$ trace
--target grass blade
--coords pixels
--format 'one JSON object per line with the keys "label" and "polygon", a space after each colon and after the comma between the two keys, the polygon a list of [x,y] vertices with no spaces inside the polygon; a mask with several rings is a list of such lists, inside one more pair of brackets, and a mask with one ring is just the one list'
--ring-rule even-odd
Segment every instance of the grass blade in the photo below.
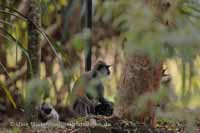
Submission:
{"label": "grass blade", "polygon": [[17,106],[11,94],[8,89],[2,81],[0,79],[0,88],[2,88],[4,92],[5,92],[7,97],[15,109],[17,109]]}

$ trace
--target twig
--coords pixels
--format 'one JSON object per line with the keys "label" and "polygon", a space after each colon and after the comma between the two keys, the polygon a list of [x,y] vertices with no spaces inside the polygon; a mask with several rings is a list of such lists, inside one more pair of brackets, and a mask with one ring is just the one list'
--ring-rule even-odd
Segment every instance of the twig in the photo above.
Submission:
{"label": "twig", "polygon": [[25,66],[27,65],[23,66],[21,70],[20,70],[15,73],[15,77],[11,79],[13,80],[11,82],[10,80],[6,82],[6,86],[9,88],[10,86],[11,88],[12,82],[15,82],[21,78],[26,74],[27,66]]}
{"label": "twig", "polygon": [[[60,27],[61,25],[61,20],[59,19],[58,18],[57,22],[48,27],[45,31],[45,33],[48,34],[46,35],[50,37],[53,36]],[[43,39],[40,43],[41,47],[43,47],[48,43],[46,39]]]}
{"label": "twig", "polygon": [[77,129],[75,129],[69,133],[74,133],[78,131],[79,130],[81,129],[79,128]]}
{"label": "twig", "polygon": [[[29,4],[29,0],[22,0],[22,1],[19,6],[18,5],[17,11],[26,16],[27,12],[28,12]],[[16,20],[16,16],[12,16],[11,18],[11,22],[15,21]]]}

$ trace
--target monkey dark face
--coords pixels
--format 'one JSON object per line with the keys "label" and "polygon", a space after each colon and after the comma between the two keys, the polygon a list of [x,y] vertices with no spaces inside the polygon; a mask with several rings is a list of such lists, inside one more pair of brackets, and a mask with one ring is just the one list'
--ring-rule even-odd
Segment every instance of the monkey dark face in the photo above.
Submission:
{"label": "monkey dark face", "polygon": [[42,108],[42,109],[46,114],[50,114],[52,110],[51,108]]}
{"label": "monkey dark face", "polygon": [[105,77],[110,75],[110,68],[109,70],[110,66],[111,65],[101,64],[97,67],[97,72],[99,76],[101,76]]}
{"label": "monkey dark face", "polygon": [[42,103],[39,108],[38,112],[38,116],[39,120],[42,120],[40,121],[45,122],[52,119],[59,120],[59,115],[56,111],[51,104],[46,103]]}
{"label": "monkey dark face", "polygon": [[43,111],[46,115],[47,113],[47,115],[51,113],[52,109],[52,106],[48,105],[50,104],[43,103],[41,106],[41,111]]}

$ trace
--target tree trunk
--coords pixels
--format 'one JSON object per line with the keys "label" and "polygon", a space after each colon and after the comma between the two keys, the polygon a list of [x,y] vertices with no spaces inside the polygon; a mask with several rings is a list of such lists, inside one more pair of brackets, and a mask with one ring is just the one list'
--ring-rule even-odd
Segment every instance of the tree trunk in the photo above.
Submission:
{"label": "tree trunk", "polygon": [[[85,27],[91,31],[92,33],[92,0],[86,0],[86,5],[85,20]],[[92,43],[91,36],[89,39],[88,37],[86,49],[85,53],[86,51],[85,64],[85,70],[87,71],[91,70],[92,60]]]}
{"label": "tree trunk", "polygon": [[[38,0],[29,0],[29,4],[30,6],[28,12],[28,17],[31,21],[28,22],[28,51],[30,59],[32,66],[28,65],[27,68],[28,68],[27,75],[27,79],[30,80],[34,78],[39,78],[40,74],[40,65],[41,53],[41,49],[40,42],[39,33],[36,26],[40,26],[41,24],[41,16],[40,1]],[[28,120],[29,125],[35,120],[37,120],[37,112],[35,109],[37,104],[38,103],[34,102],[38,100],[33,98],[32,99],[28,99],[28,97],[25,101],[25,115],[27,122]],[[29,91],[27,87],[26,93],[28,94],[30,90]]]}
{"label": "tree trunk", "polygon": [[[159,88],[160,86],[160,82],[162,74],[162,64],[160,61],[156,62],[152,61],[152,59],[147,55],[143,53],[138,53],[140,54],[132,54],[128,56],[125,60],[124,66],[122,72],[121,78],[118,90],[118,95],[119,97],[117,105],[116,112],[120,117],[125,118],[130,120],[137,119],[142,121],[143,122],[147,122],[153,126],[155,126],[155,112],[156,104],[152,98],[151,99],[151,94],[155,93]],[[145,100],[142,104],[141,100]]]}
{"label": "tree trunk", "polygon": [[37,30],[36,25],[39,26],[41,25],[41,15],[40,2],[37,0],[30,0],[29,3],[30,5],[28,13],[28,18],[33,21],[32,22],[28,22],[28,37],[29,35],[28,42],[28,51],[30,58],[32,66],[32,69],[28,64],[28,73],[27,78],[30,79],[34,77],[39,77],[40,71],[40,67],[41,51],[41,47],[39,42],[40,42],[39,36],[39,32]]}

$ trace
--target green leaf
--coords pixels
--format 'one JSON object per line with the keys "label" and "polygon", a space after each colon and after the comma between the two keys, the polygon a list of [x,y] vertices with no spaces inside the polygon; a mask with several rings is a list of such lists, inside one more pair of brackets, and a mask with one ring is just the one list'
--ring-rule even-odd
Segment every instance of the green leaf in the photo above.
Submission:
{"label": "green leaf", "polygon": [[8,40],[12,42],[14,42],[14,43],[22,52],[25,56],[27,60],[30,67],[30,72],[33,74],[31,61],[29,55],[27,51],[18,40],[14,38],[11,34],[4,29],[0,27],[0,30],[4,32],[6,35],[4,35],[0,34],[0,36],[1,36]]}
{"label": "green leaf", "polygon": [[16,104],[11,94],[8,89],[8,87],[7,89],[5,85],[1,80],[0,83],[0,88],[3,89],[4,93],[5,92],[7,97],[15,109],[17,108]]}

